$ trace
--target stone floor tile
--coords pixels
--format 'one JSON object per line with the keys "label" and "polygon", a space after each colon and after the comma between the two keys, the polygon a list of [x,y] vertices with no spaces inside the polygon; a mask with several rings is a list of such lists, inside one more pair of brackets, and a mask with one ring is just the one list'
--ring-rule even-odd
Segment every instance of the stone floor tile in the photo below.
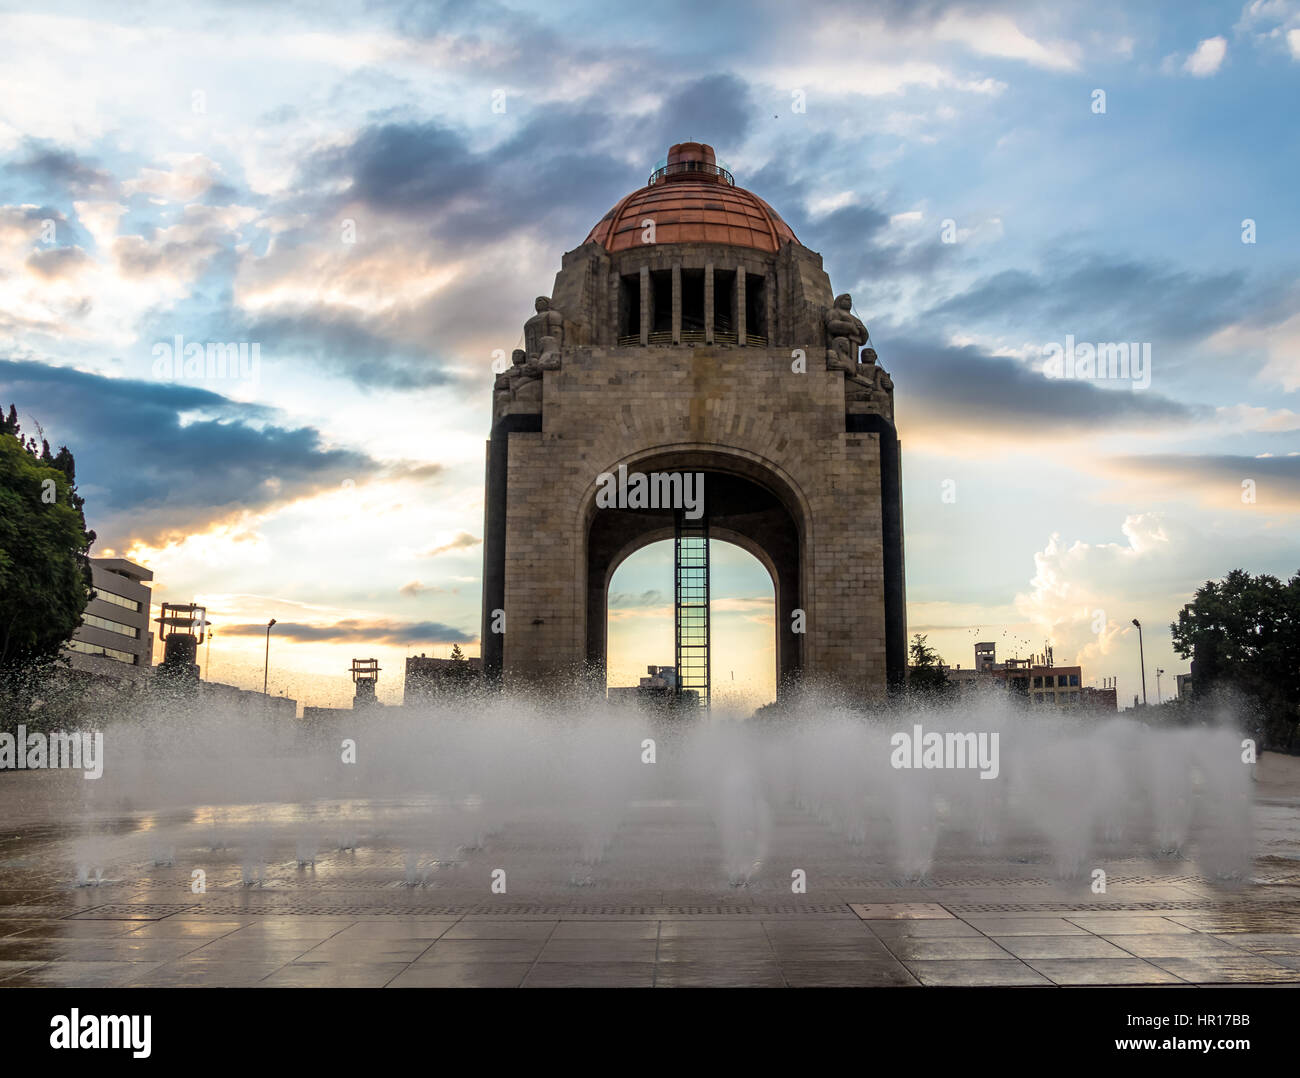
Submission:
{"label": "stone floor tile", "polygon": [[652,987],[654,982],[655,964],[651,962],[604,962],[600,963],[566,962],[546,962],[538,961],[521,982],[523,987],[583,987],[612,988],[616,987],[645,988]]}
{"label": "stone floor tile", "polygon": [[1275,982],[1300,983],[1300,969],[1292,969],[1283,964],[1286,960],[1273,961],[1259,956],[1210,955],[1195,957],[1167,957],[1151,958],[1151,962],[1189,982],[1205,984],[1234,983],[1258,983]]}
{"label": "stone floor tile", "polygon": [[258,983],[264,987],[358,987],[363,988],[382,987],[407,968],[406,962],[357,963],[333,962],[309,963],[300,961],[283,967]]}
{"label": "stone floor tile", "polygon": [[657,921],[564,921],[559,923],[550,937],[551,941],[574,939],[595,940],[657,940],[659,935],[659,925]]}
{"label": "stone floor tile", "polygon": [[466,940],[545,940],[552,934],[560,921],[522,921],[462,921],[449,928],[438,938],[445,941]]}
{"label": "stone floor tile", "polygon": [[449,940],[442,939],[434,942],[415,962],[419,964],[450,962],[462,963],[489,962],[535,962],[541,953],[544,941],[540,939],[483,939]]}
{"label": "stone floor tile", "polygon": [[878,938],[885,940],[904,938],[969,937],[978,937],[983,934],[976,928],[962,920],[954,919],[916,920],[868,920],[861,922]]}
{"label": "stone floor tile", "polygon": [[814,962],[785,961],[780,967],[789,987],[901,987],[918,985],[917,980],[902,963],[895,961],[856,961]]}
{"label": "stone floor tile", "polygon": [[135,978],[155,967],[145,963],[125,961],[97,961],[89,962],[67,961],[55,961],[43,964],[6,978],[2,983],[4,987],[48,987],[99,988],[124,987]]}
{"label": "stone floor tile", "polygon": [[1058,985],[1109,985],[1176,984],[1182,982],[1178,976],[1151,963],[1136,959],[1092,958],[1030,958],[1027,964]]}
{"label": "stone floor tile", "polygon": [[1019,960],[982,959],[978,960],[909,960],[906,964],[909,971],[924,985],[941,986],[1051,985],[1051,980]]}
{"label": "stone floor tile", "polygon": [[1211,935],[1198,933],[1184,934],[1137,934],[1102,936],[1136,957],[1145,958],[1168,957],[1196,957],[1216,955],[1242,955],[1242,950]]}
{"label": "stone floor tile", "polygon": [[941,905],[931,902],[877,902],[875,903],[852,903],[851,908],[862,920],[905,919],[946,919],[954,916]]}
{"label": "stone floor tile", "polygon": [[409,966],[386,984],[387,988],[513,988],[519,986],[532,966],[532,962],[490,962],[460,963],[447,961],[435,963],[419,963]]}
{"label": "stone floor tile", "polygon": [[1037,936],[1019,935],[1015,936],[990,937],[1004,949],[1022,960],[1086,958],[1107,959],[1128,959],[1131,954],[1113,943],[1097,936],[1087,935],[1053,935]]}
{"label": "stone floor tile", "polygon": [[1300,933],[1226,933],[1216,937],[1221,941],[1243,950],[1264,956],[1300,956]]}
{"label": "stone floor tile", "polygon": [[1088,930],[1062,917],[1021,916],[1017,917],[995,918],[991,917],[981,918],[972,917],[967,920],[969,924],[990,937],[1014,936],[1021,935],[1029,936],[1066,935],[1083,936],[1089,934]]}
{"label": "stone floor tile", "polygon": [[572,939],[558,940],[552,939],[547,941],[538,958],[538,962],[587,962],[594,963],[617,962],[654,962],[659,941],[655,939]]}
{"label": "stone floor tile", "polygon": [[767,961],[748,961],[734,964],[708,961],[660,962],[655,967],[655,987],[783,987],[786,983],[780,964],[772,960]]}
{"label": "stone floor tile", "polygon": [[1066,920],[1090,932],[1104,936],[1155,934],[1189,934],[1196,931],[1165,917],[1155,916],[1099,917],[1091,915],[1068,915]]}
{"label": "stone floor tile", "polygon": [[927,938],[902,937],[887,941],[888,947],[897,958],[909,963],[913,960],[1005,960],[1013,957],[1008,951],[990,939],[983,937],[947,937]]}

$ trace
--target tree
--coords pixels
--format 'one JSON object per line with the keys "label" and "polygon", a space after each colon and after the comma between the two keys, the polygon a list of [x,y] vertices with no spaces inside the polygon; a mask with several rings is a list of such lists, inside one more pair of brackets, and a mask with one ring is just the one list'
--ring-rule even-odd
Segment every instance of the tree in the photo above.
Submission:
{"label": "tree", "polygon": [[447,675],[448,679],[457,682],[466,682],[475,676],[474,668],[458,644],[454,644],[449,657],[453,665]]}
{"label": "tree", "polygon": [[84,501],[75,490],[75,458],[65,446],[52,456],[47,442],[24,438],[12,403],[7,416],[0,415],[0,694],[10,695],[40,679],[59,658],[61,646],[74,634],[91,595],[91,572],[87,554],[96,536],[85,529]]}
{"label": "tree", "polygon": [[1289,748],[1295,740],[1300,709],[1300,572],[1284,584],[1272,575],[1253,576],[1237,568],[1221,581],[1206,581],[1170,627],[1174,650],[1183,658],[1192,658],[1193,694],[1206,697],[1229,689],[1244,698],[1259,712],[1267,744]]}
{"label": "tree", "polygon": [[950,691],[951,687],[943,661],[935,649],[928,646],[927,637],[919,633],[914,635],[909,650],[908,692],[930,696],[944,696]]}

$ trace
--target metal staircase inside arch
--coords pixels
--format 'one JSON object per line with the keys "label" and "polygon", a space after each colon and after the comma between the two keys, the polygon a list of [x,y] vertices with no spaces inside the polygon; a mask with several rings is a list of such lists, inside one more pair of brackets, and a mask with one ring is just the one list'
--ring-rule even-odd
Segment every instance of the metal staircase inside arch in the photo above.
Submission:
{"label": "metal staircase inside arch", "polygon": [[678,693],[682,703],[687,704],[693,693],[699,709],[708,710],[710,701],[710,616],[709,609],[710,587],[709,542],[707,514],[693,521],[679,509],[675,516],[675,658],[679,682]]}

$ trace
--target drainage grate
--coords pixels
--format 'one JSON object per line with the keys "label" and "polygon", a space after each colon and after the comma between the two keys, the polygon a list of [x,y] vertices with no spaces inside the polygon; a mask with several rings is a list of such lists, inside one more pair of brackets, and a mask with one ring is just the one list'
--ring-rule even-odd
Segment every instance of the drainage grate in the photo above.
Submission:
{"label": "drainage grate", "polygon": [[302,905],[290,907],[277,907],[255,908],[242,904],[205,906],[195,912],[207,915],[255,917],[314,916],[351,916],[360,917],[395,916],[458,917],[468,912],[464,906],[429,905],[395,908],[388,906],[346,905]]}
{"label": "drainage grate", "polygon": [[1287,873],[1283,874],[1261,874],[1252,876],[1251,882],[1258,884],[1285,885],[1295,885],[1300,884],[1300,876],[1293,873]]}
{"label": "drainage grate", "polygon": [[[1001,877],[937,878],[926,877],[918,880],[894,879],[883,881],[880,886],[899,889],[933,889],[938,890],[955,887],[977,887],[1010,886],[1042,887],[1054,885],[1057,881],[1032,877]],[[846,880],[843,886],[862,886],[862,881],[853,881]]]}
{"label": "drainage grate", "polygon": [[68,919],[112,919],[135,920],[158,920],[174,914],[199,909],[195,904],[141,903],[137,904],[104,904],[78,913]]}
{"label": "drainage grate", "polygon": [[1202,875],[1190,874],[1180,875],[1143,875],[1131,876],[1109,875],[1107,884],[1144,885],[1186,884],[1201,885],[1213,885],[1214,881]]}
{"label": "drainage grate", "polygon": [[953,914],[942,905],[934,903],[852,903],[848,906],[862,920],[875,920],[953,919]]}
{"label": "drainage grate", "polygon": [[1069,902],[1064,900],[1024,902],[862,903],[706,903],[684,904],[555,903],[445,902],[398,902],[331,901],[329,896],[316,896],[306,901],[262,893],[236,898],[210,895],[204,903],[108,903],[80,910],[41,908],[32,916],[92,920],[158,920],[181,913],[211,916],[274,917],[315,916],[393,917],[457,917],[469,915],[515,917],[648,917],[661,918],[702,916],[765,917],[788,916],[853,916],[861,907],[946,911],[956,915],[1064,911],[1072,913],[1142,911],[1190,912],[1230,918],[1249,914],[1300,918],[1300,904],[1270,899],[1206,900],[1131,902]]}
{"label": "drainage grate", "polygon": [[108,904],[77,914],[78,919],[126,919],[155,920],[181,912],[206,916],[276,917],[310,916],[407,917],[487,916],[564,918],[584,916],[635,917],[737,916],[768,917],[796,915],[827,916],[847,916],[844,903],[786,903],[734,905],[724,903],[667,905],[503,903],[487,902],[456,904],[413,903],[404,905],[324,902],[273,903],[261,902],[231,902],[219,900],[198,905],[149,904]]}

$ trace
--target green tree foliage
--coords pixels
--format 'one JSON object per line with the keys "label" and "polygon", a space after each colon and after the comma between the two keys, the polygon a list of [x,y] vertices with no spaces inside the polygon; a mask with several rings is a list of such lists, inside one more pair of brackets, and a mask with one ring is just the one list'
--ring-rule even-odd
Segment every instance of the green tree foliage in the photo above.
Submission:
{"label": "green tree foliage", "polygon": [[908,693],[929,696],[945,696],[952,688],[947,676],[943,661],[935,649],[928,646],[927,637],[919,633],[914,635],[909,650]]}
{"label": "green tree foliage", "polygon": [[446,676],[452,680],[460,682],[468,681],[476,675],[474,669],[458,644],[453,644],[449,659],[454,665]]}
{"label": "green tree foliage", "polygon": [[76,493],[74,457],[65,446],[52,456],[47,441],[23,437],[13,404],[6,415],[0,414],[0,693],[11,694],[41,676],[58,660],[61,645],[72,636],[92,595],[88,552],[96,536],[86,530],[82,498]]}
{"label": "green tree foliage", "polygon": [[1193,691],[1199,698],[1230,689],[1246,699],[1256,707],[1263,723],[1266,742],[1274,747],[1291,748],[1295,745],[1300,704],[1300,573],[1285,583],[1270,575],[1253,576],[1241,569],[1231,571],[1221,582],[1209,581],[1197,590],[1193,601],[1184,607],[1171,629],[1173,647],[1180,657],[1193,659]]}

